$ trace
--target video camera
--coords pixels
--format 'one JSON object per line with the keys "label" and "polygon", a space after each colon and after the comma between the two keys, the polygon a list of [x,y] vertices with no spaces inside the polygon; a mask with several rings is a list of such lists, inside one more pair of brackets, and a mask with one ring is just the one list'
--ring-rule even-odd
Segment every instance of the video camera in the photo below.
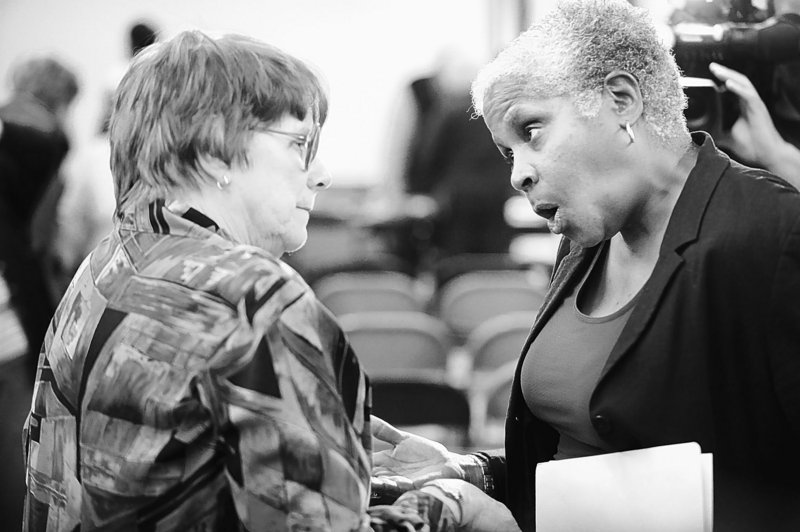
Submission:
{"label": "video camera", "polygon": [[[676,61],[684,76],[681,80],[688,98],[689,105],[685,112],[689,130],[704,130],[714,136],[730,128],[739,116],[738,99],[720,87],[708,69],[709,63],[716,62],[738,71],[749,78],[769,108],[771,107],[772,75],[775,64],[800,58],[800,14],[785,14],[779,17],[769,17],[753,8],[750,1],[733,2],[727,14],[727,20],[716,23],[678,21],[671,26],[674,37],[673,51]],[[722,15],[723,11],[719,9],[716,14]]]}

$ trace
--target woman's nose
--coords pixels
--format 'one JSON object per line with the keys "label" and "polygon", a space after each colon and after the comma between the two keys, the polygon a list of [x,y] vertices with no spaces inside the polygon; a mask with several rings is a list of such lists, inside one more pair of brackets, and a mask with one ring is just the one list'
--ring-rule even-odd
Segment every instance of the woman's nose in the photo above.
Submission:
{"label": "woman's nose", "polygon": [[538,180],[535,176],[535,172],[531,167],[526,165],[525,167],[515,161],[512,171],[510,181],[513,188],[521,192],[528,193]]}
{"label": "woman's nose", "polygon": [[307,184],[308,188],[315,190],[322,190],[327,188],[331,185],[332,178],[331,174],[327,168],[319,159],[315,159],[310,165],[307,178],[308,179]]}

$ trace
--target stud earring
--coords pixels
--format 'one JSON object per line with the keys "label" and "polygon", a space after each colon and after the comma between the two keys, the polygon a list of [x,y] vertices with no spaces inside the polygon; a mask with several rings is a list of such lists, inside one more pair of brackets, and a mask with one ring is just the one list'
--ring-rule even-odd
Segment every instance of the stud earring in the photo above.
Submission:
{"label": "stud earring", "polygon": [[225,189],[226,187],[230,185],[230,180],[227,174],[223,174],[222,179],[224,180],[221,182],[217,181],[216,184],[218,189],[221,190]]}
{"label": "stud earring", "polygon": [[626,122],[624,128],[630,139],[631,144],[635,142],[635,136],[629,122]]}

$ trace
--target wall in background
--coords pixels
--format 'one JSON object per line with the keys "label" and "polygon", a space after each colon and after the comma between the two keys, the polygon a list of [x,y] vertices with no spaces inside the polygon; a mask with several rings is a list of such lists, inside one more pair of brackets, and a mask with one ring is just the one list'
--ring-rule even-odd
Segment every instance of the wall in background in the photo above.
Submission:
{"label": "wall in background", "polygon": [[72,113],[73,137],[78,144],[93,133],[99,120],[101,94],[126,60],[128,27],[138,20],[148,20],[168,37],[183,29],[196,28],[213,32],[240,32],[265,40],[316,65],[325,75],[330,86],[332,106],[319,151],[339,184],[367,184],[379,182],[396,101],[408,80],[429,70],[442,49],[455,46],[484,62],[489,56],[492,43],[503,39],[508,17],[514,15],[513,0],[321,0],[16,0],[0,0],[0,101],[8,95],[8,69],[21,57],[52,51],[74,68],[82,80],[82,91]]}

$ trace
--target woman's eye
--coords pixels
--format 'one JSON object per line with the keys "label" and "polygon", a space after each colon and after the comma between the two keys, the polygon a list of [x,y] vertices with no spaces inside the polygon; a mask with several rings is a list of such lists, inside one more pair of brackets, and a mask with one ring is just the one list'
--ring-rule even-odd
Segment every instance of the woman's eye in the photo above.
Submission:
{"label": "woman's eye", "polygon": [[535,124],[531,124],[524,127],[525,137],[528,142],[533,141],[539,132],[539,126]]}
{"label": "woman's eye", "polygon": [[506,163],[506,164],[511,165],[513,166],[514,160],[514,156],[512,151],[511,150],[507,150],[502,153],[504,159]]}

